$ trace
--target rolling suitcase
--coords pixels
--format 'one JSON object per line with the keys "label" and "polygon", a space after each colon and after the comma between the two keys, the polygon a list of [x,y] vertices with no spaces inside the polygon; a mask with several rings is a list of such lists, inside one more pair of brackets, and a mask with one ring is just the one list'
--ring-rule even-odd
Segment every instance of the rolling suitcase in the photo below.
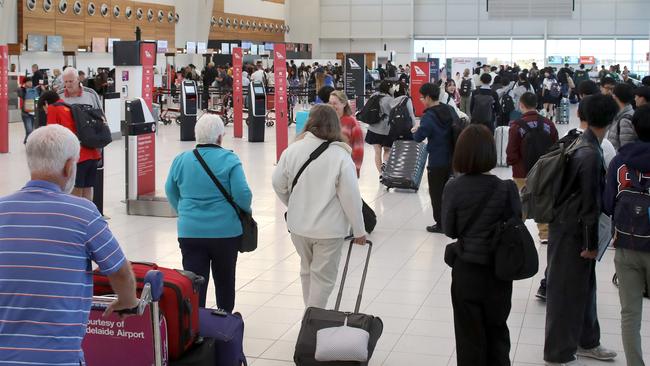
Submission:
{"label": "rolling suitcase", "polygon": [[569,124],[570,118],[569,110],[570,106],[570,102],[568,98],[564,97],[560,100],[559,108],[556,108],[556,122],[559,124]]}
{"label": "rolling suitcase", "polygon": [[243,345],[244,323],[239,313],[227,314],[222,313],[213,309],[207,309],[201,308],[199,311],[199,319],[200,327],[199,332],[202,337],[209,337],[214,339],[215,365],[220,366],[233,366],[248,365],[243,350]]}
{"label": "rolling suitcase", "polygon": [[[150,270],[157,270],[163,273],[164,277],[163,292],[160,302],[160,309],[167,322],[169,358],[173,360],[180,359],[184,352],[194,344],[199,334],[199,317],[198,313],[199,289],[203,281],[202,277],[188,271],[160,268],[155,264],[150,263],[132,262],[133,271],[136,278],[138,294],[142,291],[145,274]],[[113,292],[107,277],[95,271],[93,275],[95,296],[109,294]]]}
{"label": "rolling suitcase", "polygon": [[304,111],[300,111],[296,112],[295,121],[296,129],[296,133],[297,135],[301,133],[303,131],[307,121],[308,120],[309,112],[308,110],[302,110]]}
{"label": "rolling suitcase", "polygon": [[391,188],[411,189],[417,191],[419,188],[427,160],[427,155],[426,144],[413,141],[403,140],[399,140],[394,142],[382,176],[382,183],[386,186],[387,190]]}
{"label": "rolling suitcase", "polygon": [[497,155],[497,166],[502,167],[508,167],[507,160],[507,155],[506,151],[508,143],[509,135],[509,126],[501,126],[496,128],[495,133],[495,139]]}
{"label": "rolling suitcase", "polygon": [[169,366],[209,366],[222,365],[217,363],[216,364],[215,340],[211,338],[201,338],[195,342],[191,348],[187,350],[180,360],[170,362]]}
{"label": "rolling suitcase", "polygon": [[[368,251],[363,272],[358,296],[354,312],[344,312],[339,310],[352,250],[355,244],[351,241],[345,264],[334,310],[327,310],[313,307],[309,307],[304,314],[294,354],[294,361],[297,366],[321,366],[325,365],[336,366],[367,366],[377,343],[383,331],[383,323],[379,317],[359,313],[361,301],[373,242],[367,241]],[[329,328],[343,326],[347,321],[348,327],[363,329],[369,333],[367,348],[367,361],[363,362],[355,361],[316,361],[315,357],[317,345],[317,331]]]}

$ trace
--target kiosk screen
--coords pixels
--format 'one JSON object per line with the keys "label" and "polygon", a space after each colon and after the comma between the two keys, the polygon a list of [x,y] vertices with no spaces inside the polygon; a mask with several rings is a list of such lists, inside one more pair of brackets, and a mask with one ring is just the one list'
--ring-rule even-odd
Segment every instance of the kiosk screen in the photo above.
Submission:
{"label": "kiosk screen", "polygon": [[262,95],[264,94],[264,90],[263,87],[254,87],[254,93],[257,95]]}

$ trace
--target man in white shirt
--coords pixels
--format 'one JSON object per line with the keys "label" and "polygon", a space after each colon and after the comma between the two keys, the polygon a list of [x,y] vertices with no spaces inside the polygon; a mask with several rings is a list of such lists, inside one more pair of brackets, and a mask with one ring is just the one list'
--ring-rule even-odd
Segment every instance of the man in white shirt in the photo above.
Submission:
{"label": "man in white shirt", "polygon": [[262,63],[260,62],[261,63],[257,63],[257,69],[251,76],[251,82],[260,82],[265,83],[266,78]]}

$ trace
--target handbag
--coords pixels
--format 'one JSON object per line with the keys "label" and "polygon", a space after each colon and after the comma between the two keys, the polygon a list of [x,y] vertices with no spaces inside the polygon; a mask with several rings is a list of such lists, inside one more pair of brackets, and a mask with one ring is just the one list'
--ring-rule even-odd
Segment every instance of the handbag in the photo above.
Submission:
{"label": "handbag", "polygon": [[235,211],[242,225],[242,240],[240,245],[239,252],[249,252],[253,251],[257,248],[258,236],[258,226],[251,213],[242,209],[235,203],[233,198],[226,190],[210,169],[196,148],[193,152],[198,161],[225,198]]}
{"label": "handbag", "polygon": [[473,214],[458,234],[458,240],[449,244],[445,247],[444,260],[449,267],[453,267],[456,260],[462,253],[462,237],[467,231],[471,229],[483,212],[488,203],[496,191],[498,183],[493,185],[484,198],[477,207]]}
{"label": "handbag", "polygon": [[366,232],[369,234],[373,231],[376,226],[377,222],[377,218],[376,214],[372,208],[364,201],[362,199],[362,211],[364,222]]}
{"label": "handbag", "polygon": [[510,281],[526,279],[534,276],[538,271],[539,263],[538,254],[536,249],[534,240],[521,217],[514,214],[512,196],[519,197],[515,183],[511,181],[507,184],[511,184],[508,203],[505,210],[506,218],[504,222],[500,223],[494,237],[494,264],[496,277],[504,281]]}

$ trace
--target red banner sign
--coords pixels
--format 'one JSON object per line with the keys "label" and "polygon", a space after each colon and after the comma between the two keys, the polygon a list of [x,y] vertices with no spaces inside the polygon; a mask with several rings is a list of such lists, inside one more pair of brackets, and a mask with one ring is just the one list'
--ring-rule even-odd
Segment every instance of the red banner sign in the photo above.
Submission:
{"label": "red banner sign", "polygon": [[156,43],[142,43],[140,46],[140,59],[143,67],[142,84],[142,97],[151,111],[152,109],[153,98],[154,76],[153,68],[156,61]]}
{"label": "red banner sign", "polygon": [[235,48],[232,50],[233,58],[233,108],[234,130],[234,138],[243,138],[243,81],[242,77],[243,67],[243,55],[242,48]]}
{"label": "red banner sign", "polygon": [[430,72],[430,66],[428,62],[411,62],[410,66],[411,70],[410,74],[411,82],[410,87],[411,97],[413,102],[414,110],[416,116],[422,116],[424,111],[425,107],[420,98],[419,90],[422,85],[429,82]]}
{"label": "red banner sign", "polygon": [[595,58],[594,56],[581,56],[579,59],[579,63],[582,64],[587,64],[592,65],[596,63]]}
{"label": "red banner sign", "polygon": [[8,114],[8,58],[9,58],[7,45],[0,45],[0,153],[9,153],[9,137]]}
{"label": "red banner sign", "polygon": [[283,151],[288,147],[288,116],[287,85],[286,48],[285,44],[276,43],[274,46],[274,68],[275,82],[274,103],[276,119],[275,123],[276,127],[276,155],[278,161]]}
{"label": "red banner sign", "polygon": [[137,172],[137,195],[139,196],[155,194],[155,133],[150,133],[137,136]]}

